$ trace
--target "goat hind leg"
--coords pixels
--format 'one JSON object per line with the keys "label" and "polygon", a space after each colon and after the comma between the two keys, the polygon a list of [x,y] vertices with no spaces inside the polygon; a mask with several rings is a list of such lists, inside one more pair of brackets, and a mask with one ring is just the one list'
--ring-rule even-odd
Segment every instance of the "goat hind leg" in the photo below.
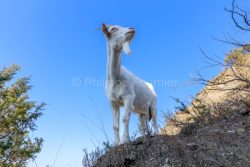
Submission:
{"label": "goat hind leg", "polygon": [[150,108],[152,116],[151,120],[152,118],[152,125],[154,129],[155,133],[155,134],[159,134],[157,120],[157,109],[156,105],[152,105]]}
{"label": "goat hind leg", "polygon": [[148,117],[144,114],[139,114],[140,124],[140,129],[138,130],[142,131],[143,135],[145,135],[149,134],[148,119]]}

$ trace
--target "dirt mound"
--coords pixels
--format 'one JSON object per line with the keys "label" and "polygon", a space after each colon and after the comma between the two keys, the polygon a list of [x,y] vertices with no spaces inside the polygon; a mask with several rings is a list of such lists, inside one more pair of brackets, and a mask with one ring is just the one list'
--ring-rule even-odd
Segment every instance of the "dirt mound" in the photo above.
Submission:
{"label": "dirt mound", "polygon": [[[222,112],[239,112],[246,109],[246,108],[250,108],[250,70],[250,53],[244,53],[244,50],[240,49],[235,49],[234,51],[229,53],[225,58],[225,65],[223,66],[224,70],[219,74],[215,77],[209,81],[198,77],[198,80],[201,79],[200,83],[207,84],[195,97],[187,108],[188,112],[177,111],[173,117],[167,123],[163,131],[164,134],[173,135],[179,134],[182,128],[188,123],[195,122],[194,117],[202,115],[204,110],[201,108],[206,108],[212,116],[218,116],[222,114]],[[226,111],[221,111],[224,109]]]}
{"label": "dirt mound", "polygon": [[213,124],[209,124],[203,127],[197,127],[196,131],[192,135],[186,136],[176,135],[178,136],[166,136],[162,135],[160,136],[142,137],[130,143],[113,148],[100,158],[98,159],[96,167],[111,167],[116,166],[121,167],[125,166],[144,167],[153,167],[157,166],[164,167],[198,167],[202,166],[213,167],[237,167],[250,166],[250,118],[249,113],[244,115],[235,114],[219,120]]}

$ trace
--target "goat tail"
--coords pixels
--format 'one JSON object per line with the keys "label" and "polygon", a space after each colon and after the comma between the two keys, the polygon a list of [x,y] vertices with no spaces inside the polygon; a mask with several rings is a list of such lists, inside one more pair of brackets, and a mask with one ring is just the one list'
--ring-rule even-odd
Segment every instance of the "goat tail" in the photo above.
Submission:
{"label": "goat tail", "polygon": [[157,122],[157,117],[156,119],[157,115],[157,107],[156,103],[152,103],[154,104],[150,105],[149,110],[149,122],[152,118],[152,124],[154,128],[155,132],[155,134],[159,134]]}
{"label": "goat tail", "polygon": [[150,122],[152,118],[156,117],[157,109],[157,108],[156,104],[157,106],[156,102],[155,102],[151,103],[151,105],[149,107],[149,117],[148,118]]}
{"label": "goat tail", "polygon": [[149,117],[148,118],[150,122],[152,118],[152,107],[150,105],[149,110]]}

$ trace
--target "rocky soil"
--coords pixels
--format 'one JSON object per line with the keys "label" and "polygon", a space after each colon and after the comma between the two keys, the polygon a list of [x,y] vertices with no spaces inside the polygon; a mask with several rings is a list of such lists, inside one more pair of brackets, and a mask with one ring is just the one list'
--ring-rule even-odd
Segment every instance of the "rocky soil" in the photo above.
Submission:
{"label": "rocky soil", "polygon": [[165,136],[167,135],[142,137],[130,143],[113,148],[98,160],[96,167],[151,167],[226,167],[246,167],[250,166],[250,117],[248,112],[243,114],[234,114],[202,127],[197,127],[195,132],[187,136],[180,135],[172,136]]}
{"label": "rocky soil", "polygon": [[[218,113],[218,107],[225,110],[225,114],[228,112],[240,111],[246,108],[250,108],[250,71],[250,54],[245,54],[241,53],[237,54],[231,54],[226,55],[225,60],[233,57],[232,61],[236,63],[230,68],[227,66],[223,67],[224,70],[208,82],[203,82],[207,85],[198,93],[197,93],[195,97],[191,103],[188,107],[188,112],[181,112],[177,111],[171,121],[168,121],[165,128],[165,133],[169,135],[174,135],[179,134],[183,124],[189,123],[196,114],[201,112],[203,110],[195,111],[196,106],[202,105],[206,107],[209,111],[211,115],[217,116],[222,113]],[[176,122],[180,122],[183,123],[177,126]]]}

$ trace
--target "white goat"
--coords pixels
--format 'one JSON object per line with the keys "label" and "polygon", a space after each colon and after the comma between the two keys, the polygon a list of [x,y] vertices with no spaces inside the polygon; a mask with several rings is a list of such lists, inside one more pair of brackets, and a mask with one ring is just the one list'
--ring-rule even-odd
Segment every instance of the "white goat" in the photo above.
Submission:
{"label": "white goat", "polygon": [[128,55],[132,54],[129,45],[133,38],[135,34],[135,30],[132,28],[124,28],[120,26],[108,26],[102,23],[102,30],[106,37],[107,41],[108,56],[107,69],[107,73],[106,92],[112,106],[114,123],[113,125],[115,137],[115,145],[118,145],[120,143],[119,132],[119,118],[120,113],[119,108],[124,106],[125,111],[123,119],[124,126],[124,130],[122,139],[121,143],[125,143],[129,141],[129,122],[130,116],[132,111],[138,113],[140,121],[141,130],[143,130],[144,134],[148,132],[148,120],[152,120],[152,124],[154,128],[156,134],[158,134],[158,128],[156,118],[157,109],[156,107],[157,103],[156,94],[152,85],[140,79],[130,72],[125,67],[121,66],[121,55],[122,49]]}

